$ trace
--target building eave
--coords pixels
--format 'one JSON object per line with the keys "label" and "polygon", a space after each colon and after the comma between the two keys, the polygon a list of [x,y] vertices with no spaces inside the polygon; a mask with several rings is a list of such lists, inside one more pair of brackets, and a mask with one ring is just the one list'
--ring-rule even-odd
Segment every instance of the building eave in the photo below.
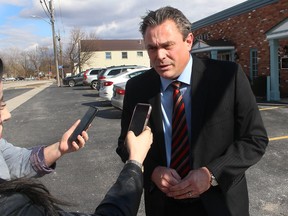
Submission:
{"label": "building eave", "polygon": [[200,28],[202,28],[206,26],[214,24],[227,19],[247,12],[252,11],[258,8],[260,8],[277,2],[280,0],[249,0],[229,8],[218,13],[212,15],[200,20],[193,23],[192,24],[192,31],[194,31]]}

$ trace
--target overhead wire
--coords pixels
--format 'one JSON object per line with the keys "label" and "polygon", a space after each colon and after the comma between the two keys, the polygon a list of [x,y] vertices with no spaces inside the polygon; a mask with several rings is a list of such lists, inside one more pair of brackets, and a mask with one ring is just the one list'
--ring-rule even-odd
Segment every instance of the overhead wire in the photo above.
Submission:
{"label": "overhead wire", "polygon": [[63,21],[62,11],[61,4],[61,0],[59,0],[59,15],[61,22],[62,27],[63,29],[64,34],[65,32],[65,27]]}
{"label": "overhead wire", "polygon": [[[51,12],[46,2],[46,0],[42,0],[40,0],[40,3],[44,12],[51,22]],[[44,3],[45,7],[43,5],[43,1],[44,1]],[[46,7],[46,10],[45,8]]]}

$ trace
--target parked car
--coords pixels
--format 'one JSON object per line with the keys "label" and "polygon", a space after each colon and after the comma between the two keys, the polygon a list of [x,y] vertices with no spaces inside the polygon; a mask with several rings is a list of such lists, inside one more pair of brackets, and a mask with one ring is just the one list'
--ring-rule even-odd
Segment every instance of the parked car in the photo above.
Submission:
{"label": "parked car", "polygon": [[25,80],[25,78],[21,76],[18,76],[14,79],[17,81]]}
{"label": "parked car", "polygon": [[104,68],[89,68],[91,69],[87,69],[84,73],[84,78],[83,83],[84,85],[88,85],[93,89],[98,89],[96,88],[98,83],[98,78],[99,71],[100,73]]}
{"label": "parked car", "polygon": [[126,84],[128,82],[124,82],[116,84],[115,83],[113,90],[113,95],[111,99],[111,105],[116,108],[122,110],[123,108],[123,102],[125,94],[125,90]]}
{"label": "parked car", "polygon": [[14,81],[17,80],[13,77],[5,77],[4,80],[7,81]]}
{"label": "parked car", "polygon": [[123,72],[117,75],[110,78],[105,79],[101,80],[99,92],[99,96],[102,98],[110,101],[113,95],[113,88],[114,84],[115,84],[127,81],[128,80],[131,78],[143,73],[150,69],[151,68],[136,68],[138,69],[133,69],[127,72]]}
{"label": "parked car", "polygon": [[83,85],[83,78],[84,72],[82,72],[73,76],[69,76],[65,78],[62,81],[64,86],[65,85],[70,85],[68,86],[73,87],[77,85]]}
{"label": "parked car", "polygon": [[114,66],[108,67],[100,72],[98,75],[98,79],[97,90],[101,89],[100,88],[101,79],[102,80],[112,77],[120,73],[122,73],[132,69],[139,68],[144,68],[144,66],[134,65],[123,65],[119,66]]}

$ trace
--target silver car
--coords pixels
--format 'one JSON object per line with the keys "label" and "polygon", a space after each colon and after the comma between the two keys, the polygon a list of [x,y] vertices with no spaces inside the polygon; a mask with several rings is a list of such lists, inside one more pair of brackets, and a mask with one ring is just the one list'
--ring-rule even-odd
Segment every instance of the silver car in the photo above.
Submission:
{"label": "silver car", "polygon": [[113,95],[111,99],[111,102],[112,106],[118,109],[122,110],[123,108],[123,102],[125,93],[125,89],[126,85],[127,82],[123,82],[121,83],[115,84],[113,88]]}
{"label": "silver car", "polygon": [[84,85],[88,85],[93,89],[97,89],[98,79],[98,74],[105,68],[89,68],[91,69],[87,69],[84,73],[84,77],[83,82]]}
{"label": "silver car", "polygon": [[108,67],[100,72],[98,75],[98,79],[97,90],[101,89],[100,88],[101,80],[103,80],[114,76],[121,73],[128,71],[132,69],[140,68],[144,68],[144,66],[134,65],[121,65],[119,66],[114,66]]}

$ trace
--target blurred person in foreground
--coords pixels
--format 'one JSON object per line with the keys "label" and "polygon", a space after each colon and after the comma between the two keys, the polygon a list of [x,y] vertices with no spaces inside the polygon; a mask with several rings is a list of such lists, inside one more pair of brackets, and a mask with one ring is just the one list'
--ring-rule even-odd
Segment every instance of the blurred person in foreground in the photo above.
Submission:
{"label": "blurred person in foreground", "polygon": [[268,142],[267,134],[254,96],[247,78],[240,65],[233,62],[198,58],[190,53],[194,39],[191,29],[191,24],[180,10],[170,7],[164,7],[154,11],[150,11],[142,19],[140,28],[149,57],[152,69],[143,74],[129,80],[126,86],[121,123],[121,133],[119,137],[117,151],[125,163],[128,155],[124,143],[134,106],[138,103],[148,103],[152,105],[153,109],[150,116],[149,125],[154,135],[153,143],[144,162],[145,211],[147,216],[193,215],[198,216],[212,216],[217,215],[226,216],[249,216],[249,205],[247,185],[245,171],[260,160],[264,153]]}
{"label": "blurred person in foreground", "polygon": [[[5,140],[2,136],[4,122],[9,120],[11,118],[11,114],[8,109],[4,101],[3,92],[3,84],[0,80],[0,118],[0,178],[6,180],[10,180],[23,177],[40,177],[46,174],[50,173],[54,171],[56,165],[56,161],[65,154],[77,151],[85,145],[85,143],[88,139],[88,135],[86,131],[83,131],[81,135],[78,135],[78,144],[74,141],[71,143],[67,140],[81,120],[78,120],[73,124],[69,130],[65,132],[59,142],[50,145],[44,146],[39,146],[33,147],[29,149],[25,148],[17,147],[10,143]],[[3,71],[3,63],[0,58],[0,76],[2,81]]]}
{"label": "blurred person in foreground", "polygon": [[[88,139],[88,135],[84,130],[82,136],[78,135],[79,147],[74,141],[70,147],[67,142],[68,138],[71,134],[79,122],[78,120],[62,137],[60,143],[51,144],[51,150],[45,153],[45,149],[50,147],[38,148],[36,152],[23,148],[15,147],[1,138],[0,149],[0,168],[0,216],[6,216],[10,215],[17,216],[45,216],[72,215],[76,216],[93,215],[112,216],[110,215],[136,216],[139,208],[143,187],[142,164],[153,140],[153,136],[148,126],[137,138],[131,130],[127,135],[127,147],[129,151],[129,159],[123,168],[116,182],[110,189],[101,203],[96,209],[93,214],[67,212],[58,207],[61,205],[67,205],[67,203],[52,196],[44,185],[35,179],[26,178],[41,173],[38,168],[42,164],[48,169],[50,164],[53,164],[57,159],[59,154],[75,151],[84,146]],[[0,80],[0,101],[1,105],[0,114],[0,132],[2,135],[3,123],[12,117],[3,100],[3,84]],[[32,157],[41,157],[42,161],[40,165],[38,160],[36,168],[34,164]],[[2,60],[0,58],[0,76],[2,79],[3,67]],[[4,171],[9,174],[3,175]],[[43,152],[39,156],[39,151]],[[18,157],[18,162],[14,157]],[[9,160],[13,158],[13,163]],[[15,174],[13,170],[18,170]],[[47,163],[47,156],[49,160]]]}

